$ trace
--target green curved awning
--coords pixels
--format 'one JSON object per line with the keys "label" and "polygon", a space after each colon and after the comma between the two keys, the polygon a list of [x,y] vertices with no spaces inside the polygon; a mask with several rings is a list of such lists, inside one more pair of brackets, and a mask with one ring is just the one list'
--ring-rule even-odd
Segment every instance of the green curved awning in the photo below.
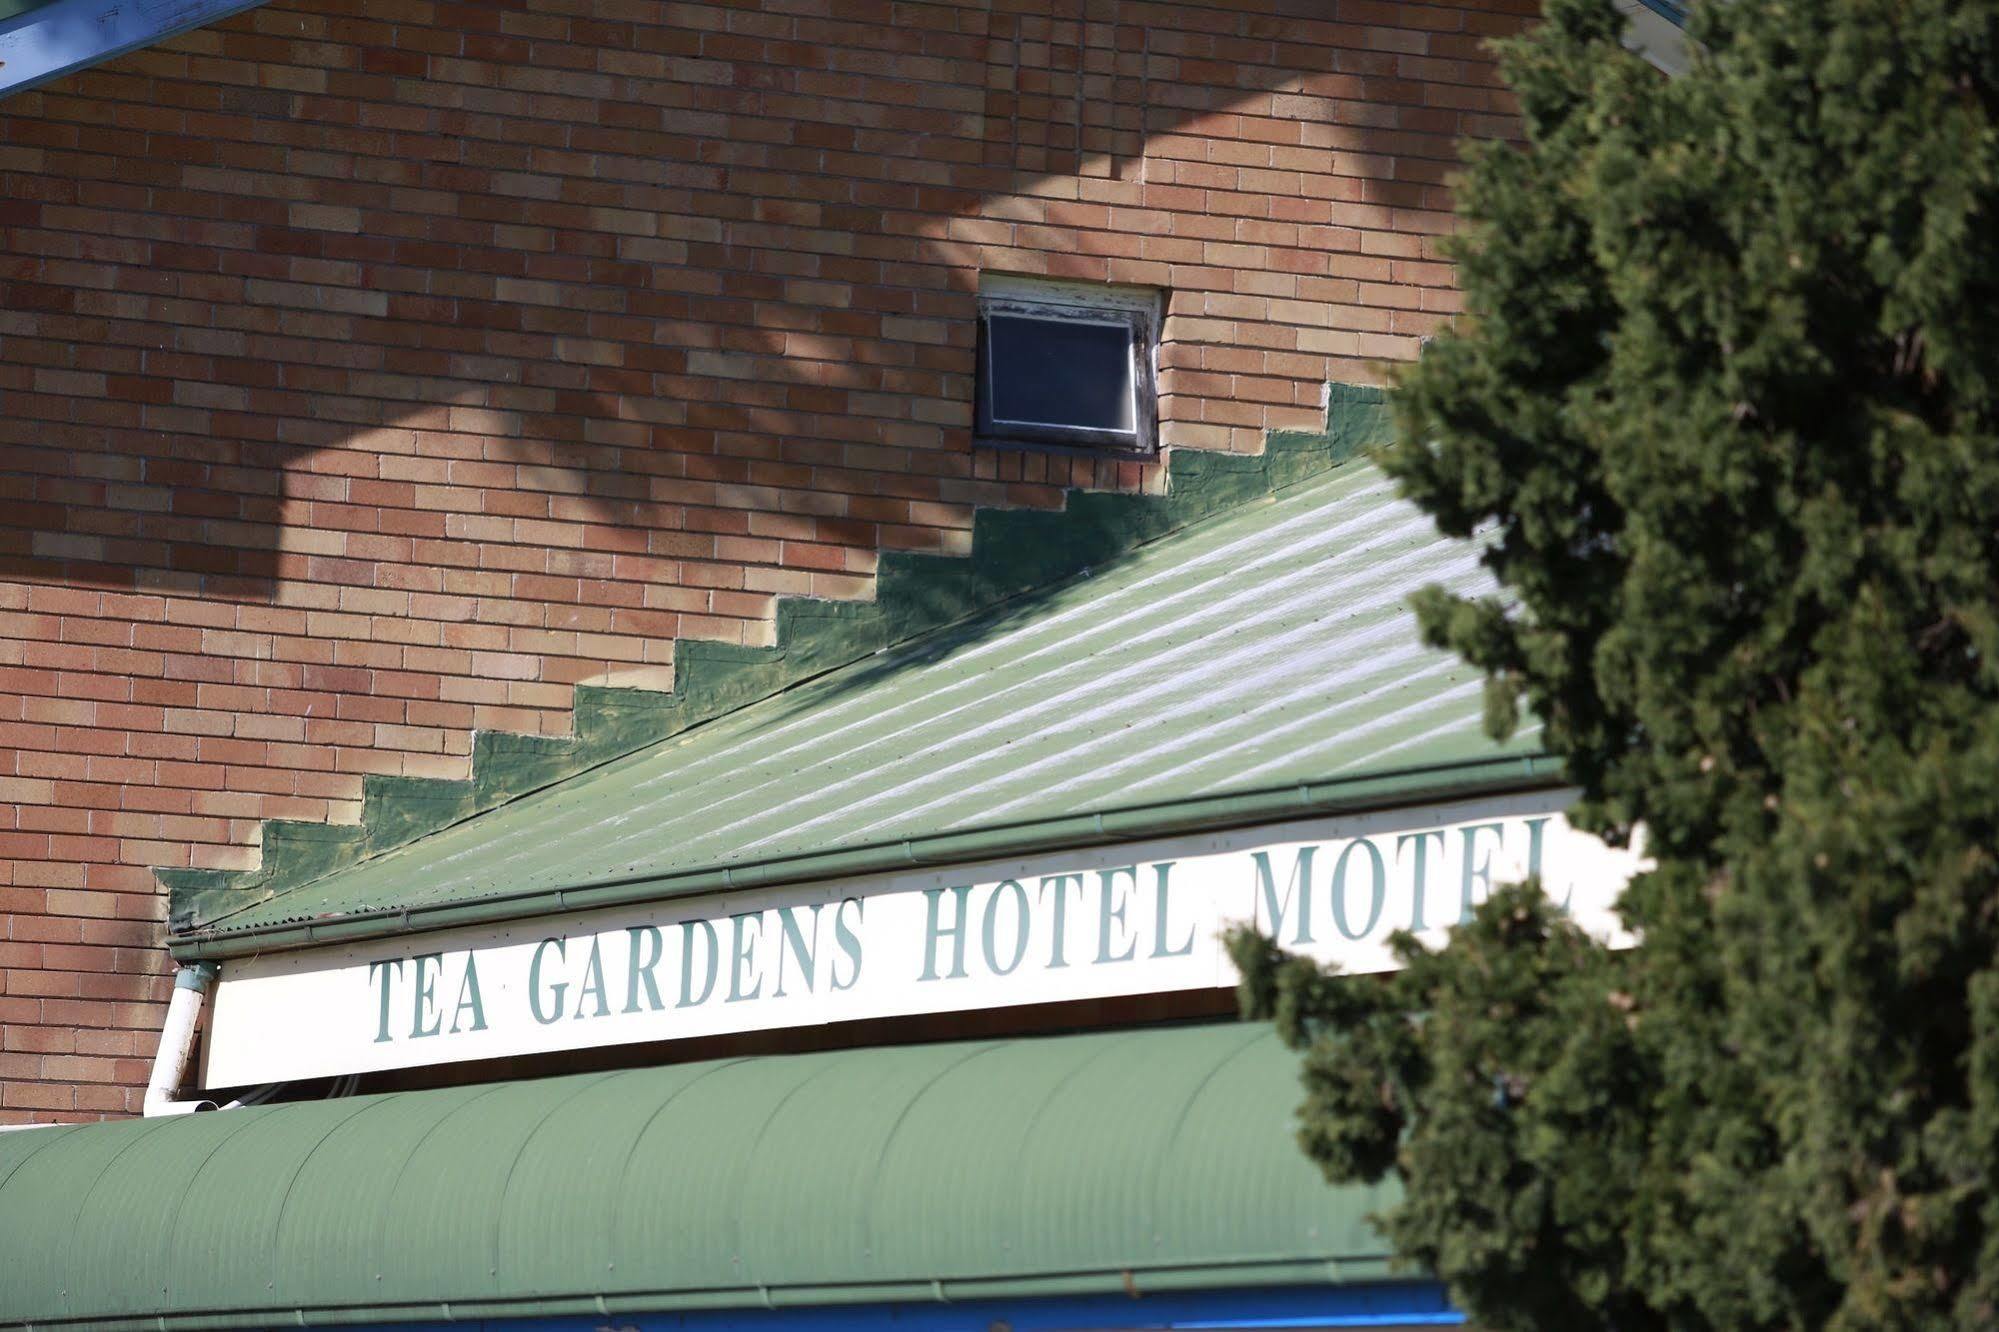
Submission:
{"label": "green curved awning", "polygon": [[1382,1189],[1332,1189],[1296,1147],[1297,1061],[1264,1027],[1228,1024],[751,1058],[0,1134],[0,1326],[189,1328],[372,1322],[1170,1290],[1383,1278],[1388,1251],[1365,1217],[1390,1200]]}

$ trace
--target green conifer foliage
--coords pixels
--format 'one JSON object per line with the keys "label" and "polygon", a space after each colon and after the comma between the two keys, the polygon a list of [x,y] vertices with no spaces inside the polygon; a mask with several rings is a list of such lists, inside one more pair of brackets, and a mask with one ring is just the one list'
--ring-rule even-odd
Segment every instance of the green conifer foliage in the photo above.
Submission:
{"label": "green conifer foliage", "polygon": [[1503,601],[1420,597],[1423,630],[1489,673],[1489,722],[1502,732],[1530,708],[1584,793],[1574,821],[1616,842],[1640,828],[1655,865],[1623,899],[1641,947],[1613,954],[1578,933],[1530,886],[1502,891],[1437,954],[1402,941],[1407,969],[1383,979],[1336,979],[1250,935],[1235,939],[1248,1010],[1273,1016],[1306,1054],[1302,1144],[1335,1180],[1401,1176],[1406,1197],[1383,1221],[1400,1251],[1442,1275],[1478,1325],[1492,1329],[1999,1328],[1999,369],[1999,4],[1991,0],[1740,0],[1699,6],[1694,70],[1669,81],[1623,51],[1608,0],[1551,0],[1543,23],[1510,47],[1507,70],[1524,112],[1523,142],[1475,150],[1460,195],[1465,315],[1402,380],[1391,471],[1447,532],[1487,531]]}

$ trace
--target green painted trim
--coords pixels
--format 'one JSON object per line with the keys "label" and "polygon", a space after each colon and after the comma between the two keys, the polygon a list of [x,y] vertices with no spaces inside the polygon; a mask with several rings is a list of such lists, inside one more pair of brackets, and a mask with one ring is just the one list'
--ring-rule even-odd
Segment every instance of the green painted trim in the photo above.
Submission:
{"label": "green painted trim", "polygon": [[916,867],[972,862],[1412,804],[1424,801],[1555,786],[1563,779],[1558,758],[1532,753],[1439,767],[1385,771],[1328,781],[953,832],[830,852],[742,863],[674,874],[533,890],[456,902],[352,913],[334,920],[217,931],[195,938],[176,938],[169,944],[177,960],[215,959],[704,894],[906,870]]}
{"label": "green painted trim", "polygon": [[161,869],[155,873],[169,893],[169,928],[177,956],[213,956],[209,933],[231,914],[651,744],[911,638],[949,626],[1016,596],[1087,571],[1150,541],[1242,504],[1268,497],[1347,461],[1389,438],[1386,396],[1379,388],[1330,384],[1324,430],[1271,432],[1264,453],[1253,456],[1180,449],[1169,454],[1166,494],[1155,496],[1071,490],[1062,510],[980,509],[974,516],[972,555],[962,557],[886,551],[880,558],[874,602],[845,602],[785,597],[776,606],[776,647],[752,648],[695,640],[677,641],[673,692],[579,685],[575,692],[573,734],[568,738],[481,731],[474,738],[470,780],[365,777],[362,817],[356,826],[269,819],[262,827],[262,866],[248,871]]}
{"label": "green painted trim", "polygon": [[552,1295],[517,1299],[412,1303],[367,1303],[246,1310],[222,1309],[83,1319],[38,1319],[30,1325],[0,1321],[0,1326],[65,1329],[72,1332],[190,1332],[194,1329],[267,1328],[280,1323],[302,1327],[579,1316],[593,1318],[639,1314],[889,1303],[948,1303],[995,1299],[1049,1298],[1114,1294],[1132,1296],[1213,1289],[1342,1284],[1408,1276],[1408,1269],[1386,1253],[1357,1257],[1299,1257],[1287,1259],[986,1278],[841,1284],[755,1285],[725,1288]]}

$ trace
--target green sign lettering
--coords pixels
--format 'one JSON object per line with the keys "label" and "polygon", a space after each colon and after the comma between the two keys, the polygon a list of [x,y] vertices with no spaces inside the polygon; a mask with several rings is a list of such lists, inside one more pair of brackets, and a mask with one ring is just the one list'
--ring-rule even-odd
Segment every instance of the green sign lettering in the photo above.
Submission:
{"label": "green sign lettering", "polygon": [[[1030,922],[1030,907],[1024,887],[1015,880],[1007,879],[997,885],[987,899],[982,918],[982,949],[988,968],[996,975],[1007,976],[1020,965],[1029,944]],[[1003,966],[1000,962],[996,942],[998,909],[1003,897],[1010,892],[1013,905],[1013,947],[1010,958]]]}
{"label": "green sign lettering", "polygon": [[853,907],[854,925],[858,926],[863,921],[864,903],[860,898],[850,897],[843,899],[836,908],[834,926],[836,944],[850,961],[851,969],[846,979],[842,982],[837,958],[832,968],[832,988],[836,991],[850,989],[858,982],[862,963],[861,943],[854,927],[847,924],[846,913],[849,906]]}
{"label": "green sign lettering", "polygon": [[968,904],[971,887],[967,885],[948,889],[955,899],[955,923],[947,929],[940,928],[940,905],[946,889],[925,889],[926,917],[923,969],[918,979],[924,981],[939,979],[935,960],[940,935],[949,935],[952,941],[952,963],[948,978],[963,978],[967,973],[964,966]]}
{"label": "green sign lettering", "polygon": [[810,905],[809,933],[799,927],[796,908],[784,907],[776,909],[782,931],[779,942],[777,980],[773,993],[774,998],[784,998],[785,960],[788,955],[794,960],[804,980],[805,990],[809,993],[816,989],[816,949],[818,937],[818,919],[823,904]]}
{"label": "green sign lettering", "polygon": [[[761,993],[761,975],[755,960],[754,951],[761,934],[762,911],[731,915],[732,946],[731,951],[730,987],[726,1002],[735,1002],[757,999]],[[743,987],[746,975],[755,971],[757,978],[754,986],[746,991]],[[753,922],[755,926],[755,934],[749,928]]]}
{"label": "green sign lettering", "polygon": [[466,955],[466,966],[453,1014],[450,1030],[451,1034],[458,1034],[461,1030],[460,1019],[469,1008],[471,1016],[470,1026],[462,1029],[474,1032],[487,1030],[476,964],[476,953],[468,951]]}
{"label": "green sign lettering", "polygon": [[1186,956],[1192,952],[1195,942],[1194,931],[1191,925],[1182,944],[1176,948],[1169,948],[1167,942],[1170,935],[1169,918],[1170,893],[1169,876],[1175,861],[1155,862],[1156,894],[1155,919],[1155,944],[1151,957],[1156,958]]}
{"label": "green sign lettering", "polygon": [[[682,921],[682,952],[680,996],[677,1007],[698,1006],[707,1002],[717,983],[719,960],[719,939],[713,925],[705,920]],[[693,995],[695,941],[697,927],[705,940],[706,969],[701,993],[698,998]]]}
{"label": "green sign lettering", "polygon": [[538,1023],[547,1025],[560,1019],[565,1011],[567,983],[562,981],[549,987],[553,1005],[552,1010],[545,1009],[542,1002],[541,970],[548,950],[553,948],[559,961],[566,956],[566,938],[552,937],[542,940],[536,947],[530,963],[528,988],[531,1014]]}
{"label": "green sign lettering", "polygon": [[1272,938],[1281,939],[1288,910],[1293,902],[1297,904],[1298,918],[1293,940],[1294,947],[1315,942],[1311,927],[1311,881],[1313,861],[1317,846],[1303,846],[1298,850],[1282,899],[1278,895],[1268,852],[1258,851],[1251,857]]}
{"label": "green sign lettering", "polygon": [[[1367,838],[1355,838],[1342,852],[1336,864],[1330,888],[1332,912],[1336,929],[1348,940],[1361,940],[1374,929],[1382,913],[1385,901],[1387,873],[1383,858],[1378,849]],[[1365,850],[1370,863],[1371,877],[1370,905],[1366,922],[1357,931],[1350,928],[1347,906],[1347,875],[1351,858],[1357,850]]]}
{"label": "green sign lettering", "polygon": [[1413,900],[1410,929],[1417,932],[1426,928],[1425,897],[1427,878],[1427,852],[1429,840],[1434,838],[1440,847],[1445,843],[1444,831],[1425,831],[1400,835],[1397,839],[1396,852],[1399,861],[1403,847],[1413,845]]}
{"label": "green sign lettering", "polygon": [[1488,896],[1491,888],[1491,852],[1487,852],[1484,861],[1477,861],[1477,836],[1481,833],[1489,832],[1499,839],[1503,850],[1503,825],[1495,822],[1466,826],[1460,830],[1462,841],[1462,899],[1461,922],[1470,922],[1475,911],[1475,889],[1481,885]]}
{"label": "green sign lettering", "polygon": [[[1099,964],[1131,961],[1135,956],[1136,940],[1125,927],[1125,920],[1128,904],[1125,886],[1118,883],[1118,876],[1129,876],[1131,888],[1136,888],[1137,874],[1135,865],[1098,870],[1100,883],[1098,952],[1095,961]],[[1113,937],[1120,930],[1127,936],[1122,952],[1113,952]]]}
{"label": "green sign lettering", "polygon": [[660,1012],[664,1006],[653,972],[662,960],[664,945],[663,937],[657,926],[628,926],[629,945],[627,999],[622,1011],[627,1014],[640,1012],[639,993],[643,985],[649,1011]]}
{"label": "green sign lettering", "polygon": [[435,993],[437,978],[430,969],[434,966],[441,970],[442,956],[439,952],[415,956],[414,962],[412,1022],[411,1038],[433,1037],[442,1030],[442,1019],[435,1006]]}
{"label": "green sign lettering", "polygon": [[371,961],[368,965],[369,981],[374,981],[379,971],[380,978],[379,997],[379,1025],[375,1043],[390,1042],[389,1024],[392,972],[395,977],[400,977],[404,964],[401,959]]}
{"label": "green sign lettering", "polygon": [[1072,888],[1080,895],[1085,880],[1082,874],[1062,874],[1043,877],[1039,884],[1039,894],[1044,901],[1053,885],[1052,941],[1048,969],[1065,969],[1066,911],[1068,894]]}

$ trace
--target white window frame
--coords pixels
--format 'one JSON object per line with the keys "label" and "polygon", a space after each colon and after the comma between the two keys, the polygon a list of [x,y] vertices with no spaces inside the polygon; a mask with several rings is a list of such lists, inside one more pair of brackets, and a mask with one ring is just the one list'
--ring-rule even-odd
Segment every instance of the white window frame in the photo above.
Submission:
{"label": "white window frame", "polygon": [[[1156,359],[1161,302],[1158,292],[1072,282],[989,276],[982,278],[979,301],[975,398],[975,438],[983,445],[1128,457],[1152,456],[1156,451],[1157,391]],[[1130,432],[1064,424],[995,419],[992,412],[993,372],[988,320],[995,315],[1120,327],[1130,331],[1133,428]]]}

